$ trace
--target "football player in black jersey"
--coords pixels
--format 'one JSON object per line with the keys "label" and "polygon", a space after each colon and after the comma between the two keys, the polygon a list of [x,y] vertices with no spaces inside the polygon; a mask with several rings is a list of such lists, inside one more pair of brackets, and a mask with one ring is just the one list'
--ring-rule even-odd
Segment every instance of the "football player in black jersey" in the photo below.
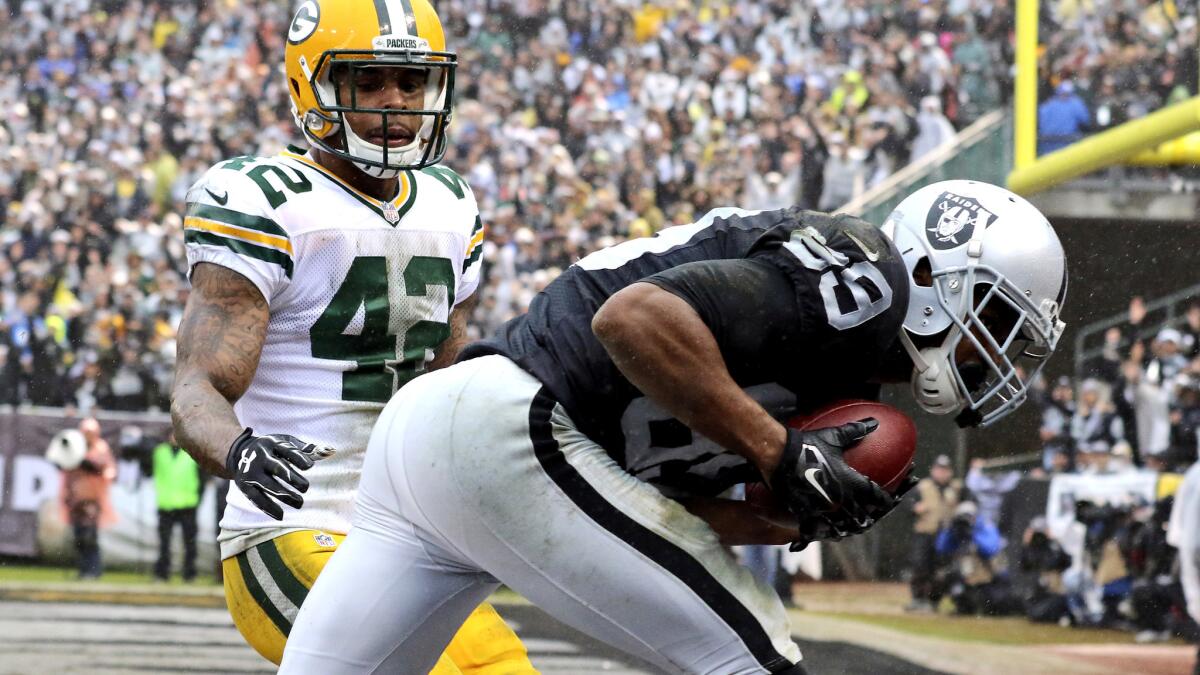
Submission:
{"label": "football player in black jersey", "polygon": [[[416,379],[397,394],[378,421],[368,448],[353,529],[315,585],[297,619],[280,672],[426,671],[471,609],[503,582],[560,620],[673,673],[803,673],[781,601],[734,560],[722,544],[798,542],[863,532],[894,507],[897,499],[844,464],[840,453],[875,428],[871,420],[805,433],[779,423],[787,411],[872,392],[884,381],[909,379],[920,406],[968,424],[992,424],[1022,403],[1031,379],[1053,351],[1064,327],[1058,318],[1066,287],[1065,259],[1055,232],[1034,206],[1001,188],[971,181],[949,181],[922,188],[903,201],[880,229],[858,219],[790,209],[760,212],[720,208],[699,221],[594,253],[569,268],[493,339],[468,347],[457,365]],[[758,512],[719,496],[734,484],[763,480],[787,502],[793,521],[764,523]],[[364,594],[375,599],[369,604],[342,602]]]}

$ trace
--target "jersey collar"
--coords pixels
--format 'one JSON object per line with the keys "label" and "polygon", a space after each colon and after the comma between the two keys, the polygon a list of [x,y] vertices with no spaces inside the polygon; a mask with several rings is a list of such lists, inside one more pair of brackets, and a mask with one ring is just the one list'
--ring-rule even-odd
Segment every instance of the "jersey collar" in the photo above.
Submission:
{"label": "jersey collar", "polygon": [[386,201],[376,199],[360,191],[317,162],[303,149],[289,145],[286,150],[280,153],[282,157],[302,164],[316,171],[345,192],[376,213],[390,225],[394,227],[411,208],[415,201],[417,186],[414,175],[408,169],[399,174],[399,190],[395,198]]}

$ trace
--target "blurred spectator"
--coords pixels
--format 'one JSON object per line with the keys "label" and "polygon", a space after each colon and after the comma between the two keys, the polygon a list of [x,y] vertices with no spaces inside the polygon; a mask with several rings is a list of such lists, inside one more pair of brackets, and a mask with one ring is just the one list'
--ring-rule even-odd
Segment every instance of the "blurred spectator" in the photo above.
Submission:
{"label": "blurred spectator", "polygon": [[800,193],[799,187],[800,177],[799,167],[796,167],[787,177],[776,171],[769,172],[762,176],[751,174],[747,179],[747,184],[745,190],[745,208],[753,210],[771,210],[785,208],[796,204]]}
{"label": "blurred spectator", "polygon": [[1200,357],[1200,302],[1193,302],[1189,305],[1185,315],[1185,324],[1180,328],[1184,339],[1183,350],[1184,355],[1190,360]]}
{"label": "blurred spectator", "polygon": [[960,481],[954,479],[953,468],[950,458],[945,455],[939,455],[931,467],[929,476],[921,480],[913,490],[913,510],[916,515],[910,540],[910,587],[912,599],[905,611],[934,611],[943,594],[942,589],[934,582],[937,563],[936,544],[938,533],[950,519],[959,503],[962,486]]}
{"label": "blurred spectator", "polygon": [[1043,446],[1042,455],[1042,466],[1046,472],[1056,472],[1061,467],[1068,469],[1074,465],[1074,439],[1071,433],[1072,421],[1075,415],[1074,393],[1070,378],[1063,376],[1056,380],[1050,395],[1041,399],[1041,426],[1039,432]]}
{"label": "blurred spectator", "polygon": [[1122,342],[1126,350],[1123,357],[1137,361],[1140,365],[1146,356],[1145,344],[1141,336],[1146,329],[1145,320],[1148,313],[1144,299],[1140,296],[1133,296],[1130,300],[1128,308],[1128,320],[1124,328],[1124,334]]}
{"label": "blurred spectator", "polygon": [[821,211],[832,211],[853,199],[864,190],[865,175],[862,152],[856,148],[849,148],[845,136],[840,133],[834,133],[827,140],[829,151],[824,168],[824,186],[818,206]]}
{"label": "blurred spectator", "polygon": [[1052,98],[1041,103],[1038,107],[1038,155],[1046,154],[1067,146],[1080,139],[1089,128],[1091,120],[1086,103],[1076,94],[1073,82],[1065,81],[1058,85]]}
{"label": "blurred spectator", "polygon": [[102,572],[99,542],[99,529],[116,523],[116,515],[109,498],[109,487],[116,477],[117,470],[115,460],[107,442],[101,437],[99,424],[93,417],[82,420],[79,428],[87,444],[87,452],[81,464],[76,468],[63,472],[60,494],[60,504],[64,519],[72,527],[78,560],[80,579],[98,578]]}
{"label": "blurred spectator", "polygon": [[992,70],[992,65],[999,58],[999,45],[989,44],[982,35],[974,30],[973,24],[968,24],[965,32],[958,37],[954,48],[952,62],[959,81],[959,99],[961,103],[959,123],[967,126],[989,111],[999,108],[1002,102],[1001,83]]}
{"label": "blurred spectator", "polygon": [[1175,467],[1186,467],[1195,462],[1200,451],[1200,378],[1194,375],[1184,378],[1177,387],[1175,398],[1170,414],[1171,429],[1170,434],[1170,448],[1169,463]]}
{"label": "blurred spectator", "polygon": [[196,543],[197,531],[196,508],[200,500],[202,484],[199,465],[176,443],[173,432],[168,440],[153,448],[152,466],[158,513],[159,555],[154,568],[154,575],[157,580],[165,581],[169,578],[171,565],[170,554],[172,536],[176,525],[181,528],[184,548],[181,570],[183,580],[190,583],[196,576]]}
{"label": "blurred spectator", "polygon": [[1071,434],[1076,452],[1076,464],[1079,471],[1103,472],[1107,469],[1110,456],[1115,445],[1124,441],[1124,425],[1110,401],[1108,388],[1098,380],[1090,379],[1084,381],[1080,386],[1080,396],[1076,411],[1071,423]]}
{"label": "blurred spectator", "polygon": [[917,117],[917,135],[913,142],[911,154],[911,160],[916,161],[925,155],[943,145],[952,141],[955,131],[948,119],[942,114],[942,107],[939,99],[935,96],[927,96],[921,100],[920,111]]}
{"label": "blurred spectator", "polygon": [[1165,386],[1181,374],[1188,365],[1188,360],[1182,352],[1183,344],[1183,338],[1181,332],[1172,328],[1165,328],[1159,331],[1152,346],[1152,357],[1146,366],[1145,373],[1146,380],[1160,386]]}
{"label": "blurred spectator", "polygon": [[938,581],[954,602],[958,614],[1006,614],[1015,610],[1015,599],[1006,576],[998,565],[998,555],[1005,544],[995,524],[979,516],[975,502],[965,501],[956,506],[952,520],[937,534],[936,549],[939,562]]}
{"label": "blurred spectator", "polygon": [[1134,359],[1125,370],[1127,380],[1131,383],[1136,414],[1139,452],[1143,466],[1160,471],[1166,467],[1171,436],[1170,403],[1175,384],[1165,377],[1167,373],[1178,374],[1183,364],[1177,352],[1177,331],[1172,331],[1164,336],[1169,329],[1160,332],[1159,338],[1151,344],[1152,356],[1143,370]]}
{"label": "blurred spectator", "polygon": [[1014,470],[990,474],[985,471],[986,462],[982,459],[977,458],[972,460],[965,481],[965,486],[978,509],[979,516],[993,523],[999,523],[1001,507],[1005,495],[1013,490],[1022,477],[1022,472]]}
{"label": "blurred spectator", "polygon": [[1071,566],[1071,558],[1050,535],[1045,518],[1040,516],[1033,519],[1024,533],[1018,567],[1026,581],[1024,596],[1026,616],[1033,622],[1056,623],[1068,616],[1068,607],[1061,574]]}
{"label": "blurred spectator", "polygon": [[1126,357],[1124,353],[1123,336],[1120,328],[1115,326],[1106,330],[1104,334],[1104,342],[1100,354],[1092,359],[1086,366],[1087,375],[1098,379],[1111,385],[1115,384],[1121,376],[1120,370],[1122,362]]}

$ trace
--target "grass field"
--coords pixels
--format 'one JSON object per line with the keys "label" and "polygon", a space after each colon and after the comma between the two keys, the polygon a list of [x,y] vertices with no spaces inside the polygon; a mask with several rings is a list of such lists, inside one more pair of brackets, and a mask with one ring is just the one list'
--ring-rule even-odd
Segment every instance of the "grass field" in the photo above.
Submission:
{"label": "grass field", "polygon": [[957,616],[950,613],[946,602],[940,614],[907,614],[901,609],[909,600],[907,588],[904,584],[863,584],[835,583],[831,584],[806,584],[796,586],[794,598],[807,614],[855,621],[913,634],[963,642],[975,642],[1000,645],[1093,644],[1129,644],[1134,642],[1132,633],[1113,630],[1064,627],[1054,624],[1036,624],[1019,617],[983,617]]}
{"label": "grass field", "polygon": [[1113,630],[1072,628],[1055,625],[1036,624],[1017,617],[963,617],[944,614],[934,615],[887,615],[846,612],[810,612],[817,616],[827,616],[851,620],[918,635],[962,642],[974,642],[1001,645],[1098,644],[1130,644],[1134,642],[1132,634]]}
{"label": "grass field", "polygon": [[[76,577],[77,571],[71,568],[22,564],[0,561],[0,583],[9,582],[34,582],[57,583],[78,581]],[[156,582],[149,573],[135,572],[120,570],[106,571],[99,580],[78,583],[97,583],[121,585],[138,585],[154,583],[162,584],[165,582]],[[190,586],[212,586],[218,583],[213,576],[201,574]],[[165,585],[185,585],[177,573]]]}

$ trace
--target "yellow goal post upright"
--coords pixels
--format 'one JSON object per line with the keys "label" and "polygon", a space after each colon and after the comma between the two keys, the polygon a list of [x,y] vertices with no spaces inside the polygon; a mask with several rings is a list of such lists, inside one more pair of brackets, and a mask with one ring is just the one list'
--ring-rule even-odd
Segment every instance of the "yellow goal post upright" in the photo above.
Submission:
{"label": "yellow goal post upright", "polygon": [[[1183,136],[1200,130],[1200,96],[1196,96],[1077,142],[1040,158],[1036,156],[1038,69],[1037,65],[1039,0],[1016,0],[1016,12],[1014,106],[1014,167],[1008,178],[1008,187],[1019,194],[1027,195],[1042,191],[1082,175],[1119,163],[1134,163],[1142,165],[1193,164],[1200,162],[1200,144],[1187,143],[1180,147]],[[1170,141],[1177,141],[1162,148],[1158,147]]]}

